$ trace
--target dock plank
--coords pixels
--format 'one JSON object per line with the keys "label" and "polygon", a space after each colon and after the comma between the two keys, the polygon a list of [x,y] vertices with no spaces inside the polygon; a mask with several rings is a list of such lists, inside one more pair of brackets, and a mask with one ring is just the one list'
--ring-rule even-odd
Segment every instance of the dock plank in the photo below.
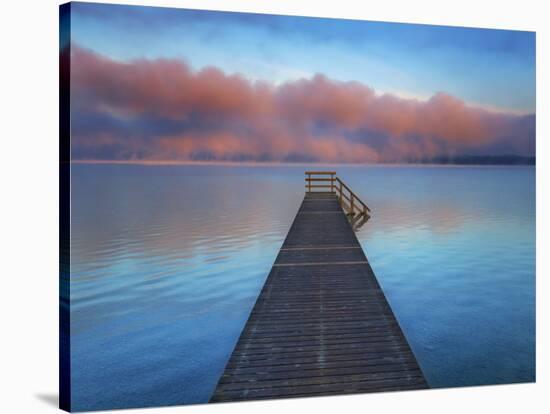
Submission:
{"label": "dock plank", "polygon": [[211,399],[214,402],[405,390],[429,388],[424,375],[393,313],[347,218],[334,195],[325,193],[306,193],[291,227]]}

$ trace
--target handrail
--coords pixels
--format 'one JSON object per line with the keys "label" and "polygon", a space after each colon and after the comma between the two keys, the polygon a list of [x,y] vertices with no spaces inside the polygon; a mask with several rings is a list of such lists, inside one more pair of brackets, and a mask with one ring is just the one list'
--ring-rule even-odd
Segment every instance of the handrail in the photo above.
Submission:
{"label": "handrail", "polygon": [[[337,176],[335,171],[305,171],[306,192],[311,193],[316,191],[311,191],[319,188],[330,189],[328,192],[336,195],[341,206],[354,230],[358,230],[370,217],[369,212],[371,212],[370,208]],[[329,183],[331,184],[312,184],[312,182]],[[320,178],[318,176],[326,176]]]}
{"label": "handrail", "polygon": [[339,177],[336,177],[336,181],[337,181],[354,197],[366,210],[370,212],[371,211],[369,207],[357,196],[355,194]]}
{"label": "handrail", "polygon": [[[307,175],[306,180],[306,187],[310,193],[312,188],[330,188],[330,192],[334,192],[334,186],[335,176],[336,172],[332,171],[306,171],[305,174]],[[312,182],[326,182],[330,182],[330,185],[324,184],[312,184]],[[326,177],[316,178],[312,178],[311,175],[324,176],[330,176],[330,178]]]}

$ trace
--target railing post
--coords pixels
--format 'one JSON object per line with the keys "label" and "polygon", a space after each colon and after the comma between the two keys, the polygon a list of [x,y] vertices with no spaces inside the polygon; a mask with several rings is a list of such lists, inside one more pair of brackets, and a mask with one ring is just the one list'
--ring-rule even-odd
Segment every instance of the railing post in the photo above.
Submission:
{"label": "railing post", "polygon": [[354,212],[354,200],[355,196],[350,190],[350,200],[351,198],[350,205],[350,212],[353,218]]}
{"label": "railing post", "polygon": [[311,192],[311,175],[312,174],[308,173],[308,192]]}
{"label": "railing post", "polygon": [[335,192],[334,189],[334,174],[331,174],[331,179],[330,177],[331,183],[331,185],[330,190],[331,188],[331,193]]}

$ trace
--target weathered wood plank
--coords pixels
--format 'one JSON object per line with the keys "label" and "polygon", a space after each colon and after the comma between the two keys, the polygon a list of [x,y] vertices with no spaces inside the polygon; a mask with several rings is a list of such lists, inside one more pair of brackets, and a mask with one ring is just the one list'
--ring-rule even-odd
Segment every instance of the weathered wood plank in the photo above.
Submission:
{"label": "weathered wood plank", "polygon": [[342,368],[362,366],[369,366],[390,365],[400,363],[405,364],[415,362],[414,358],[408,357],[409,358],[388,357],[375,359],[371,357],[364,357],[361,355],[348,357],[342,356],[330,362],[318,361],[298,363],[274,364],[267,364],[263,365],[257,364],[250,366],[227,366],[224,375],[226,374],[230,377],[236,374],[260,374],[264,372],[295,371],[297,367],[300,372],[311,369],[332,368]]}
{"label": "weathered wood plank", "polygon": [[389,391],[417,389],[426,389],[425,380],[422,375],[403,378],[377,379],[368,379],[364,380],[354,379],[346,382],[344,378],[339,378],[334,382],[324,383],[320,383],[313,385],[301,386],[297,385],[284,387],[271,387],[262,389],[227,391],[216,396],[214,401],[226,401],[249,400],[263,398],[279,398],[300,397],[316,395],[327,395],[342,394]]}
{"label": "weathered wood plank", "polygon": [[419,389],[428,387],[419,365],[381,289],[349,222],[334,195],[330,193],[307,193],[248,320],[220,379],[211,401],[228,401],[385,391]]}

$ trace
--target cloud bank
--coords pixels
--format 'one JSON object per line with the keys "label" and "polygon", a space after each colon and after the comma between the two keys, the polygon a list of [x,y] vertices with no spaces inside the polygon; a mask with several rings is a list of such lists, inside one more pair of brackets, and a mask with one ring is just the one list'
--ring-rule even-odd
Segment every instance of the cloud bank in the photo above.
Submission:
{"label": "cloud bank", "polygon": [[276,86],[267,82],[250,81],[238,75],[229,75],[212,66],[195,72],[184,61],[172,59],[138,60],[119,62],[72,44],[71,48],[72,158],[80,160],[107,160],[180,161],[197,160],[290,162],[295,161],[342,162],[378,162],[415,161],[443,155],[481,154],[490,155],[511,154],[533,156],[535,151],[535,115],[520,115],[494,112],[469,106],[461,100],[441,92],[426,101],[403,99],[388,94],[380,95],[365,84],[332,80],[320,74],[308,79],[289,82]]}

